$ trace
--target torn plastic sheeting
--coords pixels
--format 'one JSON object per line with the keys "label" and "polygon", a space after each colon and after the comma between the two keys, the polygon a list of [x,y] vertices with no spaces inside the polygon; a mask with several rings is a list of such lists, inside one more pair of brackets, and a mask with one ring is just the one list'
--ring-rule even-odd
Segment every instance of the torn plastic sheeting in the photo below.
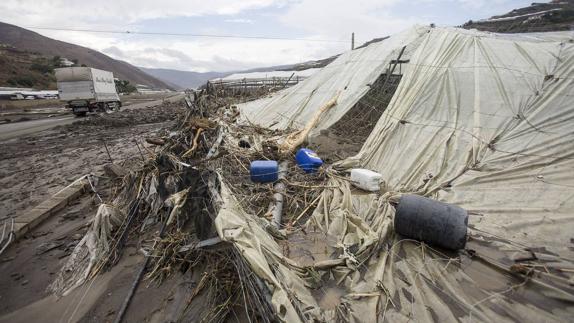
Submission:
{"label": "torn plastic sheeting", "polygon": [[[336,247],[343,251],[346,265],[333,268],[334,279],[347,290],[335,312],[318,308],[313,301],[303,302],[321,321],[327,317],[350,321],[402,320],[433,321],[486,321],[514,319],[524,321],[567,320],[572,314],[570,309],[558,305],[550,290],[539,292],[559,310],[552,311],[532,298],[515,300],[512,292],[523,286],[524,282],[509,281],[508,277],[493,269],[483,269],[485,274],[492,276],[491,285],[484,285],[472,270],[463,270],[463,260],[449,257],[423,244],[398,239],[392,229],[395,210],[391,204],[404,192],[416,193],[439,199],[481,213],[476,219],[480,228],[515,240],[517,234],[535,232],[536,239],[522,243],[550,246],[563,255],[566,236],[572,223],[572,203],[566,190],[574,185],[570,154],[574,140],[565,121],[574,116],[571,99],[574,59],[570,32],[530,35],[502,35],[436,27],[423,37],[390,104],[358,155],[339,164],[342,168],[363,167],[381,172],[390,191],[384,194],[353,194],[345,181],[333,178],[329,185],[339,187],[325,190],[308,224],[315,225],[330,236],[337,237]],[[258,226],[252,216],[239,211],[222,211],[217,218],[219,235],[241,248],[255,272],[269,283],[275,295],[307,295],[308,288],[287,288],[276,272],[269,270],[274,258],[281,259],[275,242]],[[288,308],[289,318],[294,320],[299,306],[283,298],[274,298],[274,307],[280,311],[280,303]],[[302,279],[294,263],[281,268],[295,281]],[[509,250],[516,250],[517,246],[501,241],[488,242]],[[297,108],[304,106],[294,102],[282,106],[282,113]],[[268,113],[269,100],[252,104],[264,107],[256,113]],[[275,98],[287,98],[295,87],[277,94]],[[294,121],[288,118],[274,126],[280,128]],[[555,236],[543,236],[546,229],[554,230]],[[278,120],[261,120],[270,125]],[[544,172],[541,178],[534,174]]]}
{"label": "torn plastic sheeting", "polygon": [[376,81],[379,76],[385,72],[390,61],[395,58],[403,47],[408,46],[403,57],[408,57],[417,46],[430,28],[428,27],[415,26],[380,42],[372,44],[366,47],[344,53],[331,63],[304,81],[290,88],[275,93],[270,97],[237,105],[241,112],[240,118],[242,122],[249,122],[265,127],[283,130],[289,128],[302,129],[320,108],[340,91],[341,93],[337,100],[337,105],[325,113],[317,125],[311,131],[311,135],[317,134],[321,129],[327,129],[342,117],[370,89],[369,85]]}
{"label": "torn plastic sheeting", "polygon": [[167,198],[165,202],[164,202],[166,206],[172,208],[168,219],[166,225],[170,225],[181,213],[184,205],[187,200],[187,196],[189,189],[184,190],[176,193]]}
{"label": "torn plastic sheeting", "polygon": [[[574,206],[571,197],[574,140],[570,125],[574,115],[573,105],[574,51],[571,33],[549,33],[530,35],[500,35],[466,30],[437,28],[431,31],[413,55],[401,82],[391,102],[357,156],[340,163],[338,167],[364,167],[381,172],[391,191],[412,192],[460,206],[472,212],[469,222],[492,238],[488,243],[493,249],[516,250],[516,244],[545,247],[567,259],[573,259],[572,250],[566,250],[574,224],[572,213]],[[550,290],[540,291],[543,301],[531,299],[515,300],[511,292],[495,294],[470,271],[440,269],[440,253],[395,238],[388,234],[379,236],[391,245],[388,257],[372,260],[365,281],[373,284],[380,281],[386,292],[379,297],[387,301],[413,304],[410,309],[389,306],[385,313],[388,320],[410,318],[419,321],[455,321],[469,319],[493,321],[511,318],[518,321],[560,321],[572,316],[572,310],[559,303]],[[395,210],[391,207],[377,212],[379,217],[392,217]],[[560,310],[548,311],[544,302],[554,303]],[[366,219],[370,211],[358,209],[356,214]],[[511,283],[502,276],[499,291]],[[491,270],[491,285],[500,273]],[[359,303],[350,308],[364,308]],[[379,198],[371,197],[373,204]],[[358,198],[352,197],[354,205]]]}
{"label": "torn plastic sheeting", "polygon": [[334,310],[326,311],[320,309],[316,301],[311,294],[308,286],[311,284],[308,269],[299,266],[293,261],[282,254],[282,249],[273,238],[265,229],[261,219],[245,212],[241,208],[224,183],[224,179],[220,177],[221,183],[221,195],[223,204],[216,218],[215,223],[218,234],[221,239],[231,243],[239,249],[255,274],[265,281],[272,295],[272,302],[279,319],[286,322],[297,322],[317,320],[322,321],[327,321],[336,316]]}
{"label": "torn plastic sheeting", "polygon": [[111,232],[113,228],[121,226],[121,220],[119,217],[119,211],[111,205],[107,204],[101,204],[87,232],[76,246],[54,282],[50,285],[49,289],[53,291],[58,295],[64,296],[74,289],[82,284],[88,279],[95,264],[102,259],[103,256],[107,254],[110,248],[110,244]]}

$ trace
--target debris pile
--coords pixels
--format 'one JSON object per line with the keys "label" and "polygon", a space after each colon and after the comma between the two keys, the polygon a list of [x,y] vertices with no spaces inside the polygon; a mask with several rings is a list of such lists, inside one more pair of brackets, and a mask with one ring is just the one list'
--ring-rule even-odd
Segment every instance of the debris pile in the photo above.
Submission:
{"label": "debris pile", "polygon": [[[572,186],[571,168],[572,134],[567,123],[561,121],[570,105],[573,72],[571,35],[560,34],[548,39],[517,36],[494,36],[471,31],[432,28],[423,32],[418,29],[390,39],[389,49],[378,43],[344,54],[312,78],[273,97],[237,109],[234,98],[220,97],[218,93],[197,92],[185,99],[188,110],[171,129],[145,139],[155,148],[147,150],[141,167],[124,175],[112,198],[104,200],[84,239],[79,242],[51,289],[61,295],[115,265],[128,245],[135,245],[145,258],[115,319],[120,322],[141,279],[151,284],[165,282],[178,272],[200,275],[179,318],[191,321],[192,307],[201,313],[203,320],[220,321],[233,317],[254,321],[432,321],[531,319],[539,321],[567,319],[572,299],[571,250],[564,247],[572,207],[567,189]],[[315,154],[304,150],[307,157],[297,156],[296,151],[307,146],[306,139],[323,131],[360,140],[370,132],[356,156],[316,169],[327,158],[307,164]],[[255,165],[271,167],[278,174],[260,181],[251,181]],[[401,63],[411,63],[403,76],[392,76]],[[531,247],[536,244],[559,251],[554,255]],[[517,66],[510,72],[505,65],[510,57]],[[539,66],[554,67],[541,75]],[[382,85],[371,88],[366,82]]]}
{"label": "debris pile", "polygon": [[[119,260],[128,241],[136,241],[146,258],[142,278],[154,282],[161,283],[177,270],[193,269],[199,264],[209,264],[209,269],[194,292],[209,294],[205,315],[206,321],[221,321],[240,304],[251,303],[244,314],[264,321],[272,321],[274,312],[264,283],[256,275],[250,274],[251,269],[237,249],[221,242],[213,222],[225,202],[221,195],[222,184],[232,194],[242,209],[255,216],[270,235],[278,239],[286,239],[286,233],[301,230],[296,228],[308,218],[318,201],[321,190],[326,187],[327,175],[324,169],[310,175],[296,165],[294,151],[281,149],[281,139],[299,132],[288,131],[275,131],[252,125],[239,125],[235,123],[238,113],[229,98],[223,99],[202,93],[186,99],[189,108],[172,129],[156,137],[150,137],[145,140],[156,147],[154,151],[148,150],[146,158],[140,167],[126,174],[116,187],[114,196],[100,205],[87,233],[77,246],[50,289],[58,295],[65,295],[78,286],[115,265]],[[270,225],[277,192],[272,183],[254,183],[250,181],[250,161],[257,160],[288,160],[284,185],[285,205],[282,212],[285,216],[278,226]],[[105,116],[88,119],[85,123],[95,126],[114,127],[135,119],[134,114],[126,112],[115,121]],[[209,250],[203,246],[207,240],[226,247]]]}

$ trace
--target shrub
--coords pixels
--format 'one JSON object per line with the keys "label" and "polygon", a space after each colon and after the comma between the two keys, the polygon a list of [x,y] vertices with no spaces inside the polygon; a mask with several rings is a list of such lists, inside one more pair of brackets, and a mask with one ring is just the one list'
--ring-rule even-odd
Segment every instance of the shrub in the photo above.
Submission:
{"label": "shrub", "polygon": [[33,87],[37,80],[34,78],[28,75],[21,75],[23,76],[19,76],[13,77],[7,80],[7,83],[13,86]]}
{"label": "shrub", "polygon": [[39,73],[45,74],[49,74],[53,73],[54,69],[55,68],[51,65],[49,65],[42,63],[33,63],[30,67],[31,70],[41,72]]}
{"label": "shrub", "polygon": [[130,83],[129,81],[125,80],[116,80],[115,82],[116,88],[119,93],[123,93],[127,94],[135,92],[137,90],[136,87],[131,84]]}

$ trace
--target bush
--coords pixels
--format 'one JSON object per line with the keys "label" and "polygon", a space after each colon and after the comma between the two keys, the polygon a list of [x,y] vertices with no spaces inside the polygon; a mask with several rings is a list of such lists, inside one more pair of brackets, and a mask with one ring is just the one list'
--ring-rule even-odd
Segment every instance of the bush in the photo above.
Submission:
{"label": "bush", "polygon": [[127,94],[135,92],[137,90],[136,87],[131,84],[130,83],[129,81],[125,80],[116,80],[115,83],[118,93],[123,93]]}
{"label": "bush", "polygon": [[43,63],[33,63],[30,68],[31,70],[41,72],[39,73],[46,74],[50,74],[54,72],[54,68],[52,65],[48,65]]}
{"label": "bush", "polygon": [[33,77],[26,75],[21,76],[13,77],[7,80],[8,81],[6,82],[12,86],[14,86],[33,87],[36,82],[36,81]]}

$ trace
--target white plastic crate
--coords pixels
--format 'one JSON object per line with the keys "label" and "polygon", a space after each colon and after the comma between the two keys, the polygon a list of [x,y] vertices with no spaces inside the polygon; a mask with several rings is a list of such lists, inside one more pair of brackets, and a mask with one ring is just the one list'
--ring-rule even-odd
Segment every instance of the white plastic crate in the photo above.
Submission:
{"label": "white plastic crate", "polygon": [[351,182],[357,187],[364,190],[369,191],[380,191],[380,185],[382,181],[382,175],[373,171],[366,169],[351,169]]}

